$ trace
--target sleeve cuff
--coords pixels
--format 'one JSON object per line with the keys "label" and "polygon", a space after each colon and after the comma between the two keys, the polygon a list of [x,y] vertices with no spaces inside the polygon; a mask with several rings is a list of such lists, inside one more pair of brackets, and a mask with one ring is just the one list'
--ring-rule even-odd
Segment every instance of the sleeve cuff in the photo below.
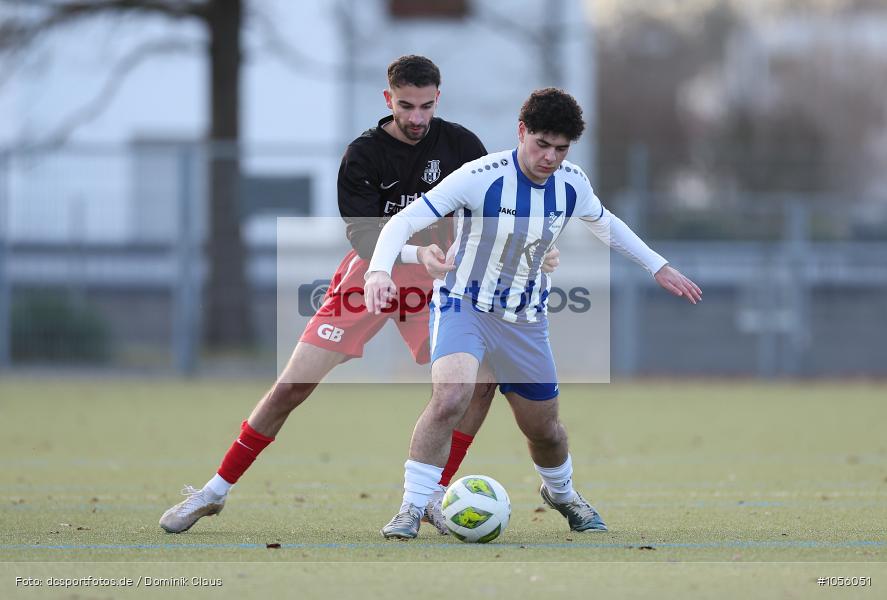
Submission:
{"label": "sleeve cuff", "polygon": [[390,277],[392,273],[388,270],[376,268],[372,268],[372,265],[363,275],[364,281],[367,281],[370,276],[375,272],[382,272],[386,273]]}
{"label": "sleeve cuff", "polygon": [[405,245],[402,249],[400,255],[401,262],[405,264],[419,264],[418,253],[418,246],[410,245]]}
{"label": "sleeve cuff", "polygon": [[647,265],[647,267],[651,275],[654,275],[660,271],[665,265],[669,264],[667,260],[663,257],[654,252],[654,256]]}

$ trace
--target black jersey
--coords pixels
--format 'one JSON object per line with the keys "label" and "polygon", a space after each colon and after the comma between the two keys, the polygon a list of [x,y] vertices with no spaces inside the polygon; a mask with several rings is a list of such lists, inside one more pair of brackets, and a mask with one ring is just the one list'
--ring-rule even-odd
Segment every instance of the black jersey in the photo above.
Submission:
{"label": "black jersey", "polygon": [[[347,224],[346,234],[355,251],[367,261],[371,258],[382,227],[390,218],[465,163],[488,154],[476,135],[460,125],[437,118],[432,119],[426,136],[414,146],[393,138],[382,127],[392,121],[393,115],[380,120],[377,126],[366,131],[349,145],[342,160],[338,176],[338,199],[340,214]],[[432,232],[419,232],[409,241],[416,246],[443,242],[439,234]]]}

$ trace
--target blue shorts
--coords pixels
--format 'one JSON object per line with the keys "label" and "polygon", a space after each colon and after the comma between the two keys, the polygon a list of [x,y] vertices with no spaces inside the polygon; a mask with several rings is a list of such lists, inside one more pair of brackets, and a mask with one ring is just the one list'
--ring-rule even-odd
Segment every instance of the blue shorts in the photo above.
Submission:
{"label": "blue shorts", "polygon": [[547,319],[534,323],[513,323],[505,321],[499,315],[480,312],[469,306],[450,303],[448,307],[442,310],[432,302],[429,321],[432,365],[438,358],[457,353],[469,353],[482,362],[486,359],[493,371],[502,393],[513,392],[527,399],[541,401],[557,397],[558,389],[556,368],[549,340]]}

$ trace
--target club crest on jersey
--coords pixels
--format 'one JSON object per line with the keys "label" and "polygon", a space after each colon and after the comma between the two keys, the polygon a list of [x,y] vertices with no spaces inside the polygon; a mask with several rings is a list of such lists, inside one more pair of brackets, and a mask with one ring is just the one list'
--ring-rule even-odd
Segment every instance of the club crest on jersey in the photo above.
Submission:
{"label": "club crest on jersey", "polygon": [[547,217],[547,226],[548,230],[557,235],[564,225],[565,219],[564,211],[550,211]]}
{"label": "club crest on jersey", "polygon": [[422,176],[422,180],[429,184],[435,183],[440,177],[441,173],[440,164],[440,160],[429,160]]}

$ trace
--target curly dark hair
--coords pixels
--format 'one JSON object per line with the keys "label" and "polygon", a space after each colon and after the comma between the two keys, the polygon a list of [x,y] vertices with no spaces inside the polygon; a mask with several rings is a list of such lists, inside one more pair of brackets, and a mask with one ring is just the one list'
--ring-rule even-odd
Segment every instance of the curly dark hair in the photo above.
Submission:
{"label": "curly dark hair", "polygon": [[421,87],[432,85],[439,87],[441,82],[441,76],[438,67],[428,58],[416,55],[406,55],[395,60],[388,66],[388,82],[390,87],[400,87],[406,85]]}
{"label": "curly dark hair", "polygon": [[560,89],[550,87],[542,89],[535,90],[524,103],[520,111],[519,120],[524,122],[530,132],[547,132],[555,134],[562,134],[572,141],[577,140],[581,135],[585,127],[581,108],[573,96]]}

